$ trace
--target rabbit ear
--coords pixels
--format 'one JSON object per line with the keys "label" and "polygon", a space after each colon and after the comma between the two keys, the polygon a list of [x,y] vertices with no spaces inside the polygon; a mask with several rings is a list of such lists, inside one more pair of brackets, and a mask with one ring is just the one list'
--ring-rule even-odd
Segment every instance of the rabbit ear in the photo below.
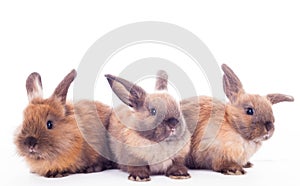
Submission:
{"label": "rabbit ear", "polygon": [[52,98],[56,98],[60,100],[62,103],[63,104],[67,103],[66,102],[67,93],[70,85],[73,81],[75,78],[77,74],[77,72],[73,69],[69,74],[65,76],[65,77],[56,88],[53,94],[52,93]]}
{"label": "rabbit ear", "polygon": [[32,72],[28,77],[26,81],[26,86],[28,98],[29,102],[30,102],[35,98],[42,98],[43,96],[43,91],[41,77],[39,73],[35,72]]}
{"label": "rabbit ear", "polygon": [[240,94],[244,94],[245,93],[241,82],[234,72],[225,64],[221,64],[223,65],[221,66],[224,73],[223,78],[223,88],[225,93],[228,98],[232,103],[235,102]]}
{"label": "rabbit ear", "polygon": [[167,84],[168,86],[168,76],[167,72],[163,70],[159,70],[157,73],[156,83],[155,88],[155,90],[166,90],[168,89]]}
{"label": "rabbit ear", "polygon": [[294,100],[295,99],[291,96],[282,94],[269,94],[266,96],[269,101],[273,104],[275,104],[281,102],[287,101],[288,102],[293,102]]}
{"label": "rabbit ear", "polygon": [[120,99],[122,101],[129,106],[135,108],[133,109],[137,109],[143,106],[146,95],[146,92],[140,87],[124,79],[108,74],[104,76],[107,78],[107,79],[111,87],[114,92]]}

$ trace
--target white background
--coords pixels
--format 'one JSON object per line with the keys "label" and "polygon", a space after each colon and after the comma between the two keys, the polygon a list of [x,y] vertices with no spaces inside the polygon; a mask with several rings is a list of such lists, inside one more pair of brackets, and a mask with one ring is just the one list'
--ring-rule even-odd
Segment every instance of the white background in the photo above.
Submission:
{"label": "white background", "polygon": [[[111,0],[107,3],[95,1],[51,1],[47,2],[35,1],[0,1],[0,45],[1,123],[0,135],[1,139],[1,152],[0,163],[1,185],[49,185],[54,183],[61,185],[115,185],[119,183],[128,185],[133,183],[127,180],[127,174],[117,170],[85,175],[76,175],[58,179],[48,179],[31,174],[26,164],[17,154],[13,142],[13,134],[16,128],[22,121],[22,112],[27,104],[27,99],[25,87],[25,81],[30,72],[37,71],[42,75],[45,97],[50,96],[55,87],[70,70],[77,67],[88,48],[100,37],[114,29],[127,24],[142,21],[160,21],[172,23],[182,27],[194,33],[208,46],[219,64],[226,63],[235,71],[243,83],[246,91],[263,95],[276,92],[289,94],[295,97],[295,103],[283,103],[274,105],[273,109],[276,120],[276,130],[274,136],[266,142],[257,154],[250,160],[256,165],[243,176],[224,176],[220,174],[202,170],[191,171],[192,178],[188,180],[172,180],[163,176],[153,176],[151,181],[146,185],[199,185],[261,185],[277,183],[288,185],[294,185],[299,182],[298,173],[299,159],[299,108],[298,95],[300,94],[299,85],[300,74],[297,65],[300,60],[300,4],[296,1],[248,1],[247,3],[239,1],[210,1],[205,3],[196,1],[190,1],[180,2],[172,0],[130,1],[117,1]],[[95,86],[95,92],[99,92],[96,97],[99,101],[107,102],[109,94],[109,88],[105,79],[99,76],[99,81],[103,81],[103,86]],[[199,86],[207,86],[206,81],[196,80]],[[106,71],[113,74],[116,69],[110,68]],[[190,71],[191,75],[199,73],[199,71]],[[72,100],[72,87],[68,98]],[[204,94],[208,93],[203,89]]]}

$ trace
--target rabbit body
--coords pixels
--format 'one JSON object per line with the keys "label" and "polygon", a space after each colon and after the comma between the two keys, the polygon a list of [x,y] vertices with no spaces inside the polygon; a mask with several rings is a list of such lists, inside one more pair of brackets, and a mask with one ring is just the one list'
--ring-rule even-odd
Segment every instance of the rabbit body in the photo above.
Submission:
{"label": "rabbit body", "polygon": [[263,141],[267,140],[272,137],[275,129],[274,123],[275,121],[272,109],[272,105],[283,101],[294,101],[293,97],[282,94],[270,94],[263,96],[253,94],[249,94],[244,91],[242,84],[238,78],[234,73],[227,65],[223,64],[222,68],[224,72],[223,83],[225,93],[230,102],[225,103],[210,97],[202,96],[182,100],[181,104],[181,108],[189,129],[192,133],[191,144],[191,149],[189,155],[186,160],[186,167],[198,169],[209,169],[226,174],[232,174],[237,175],[244,174],[247,172],[242,168],[247,168],[253,165],[248,161],[254,153],[261,147]]}
{"label": "rabbit body", "polygon": [[51,97],[47,99],[43,99],[41,93],[42,87],[40,75],[36,73],[32,73],[27,80],[27,89],[29,100],[29,104],[24,111],[24,119],[22,124],[17,130],[15,136],[15,143],[17,148],[18,154],[24,157],[32,172],[47,177],[59,177],[68,175],[74,173],[101,171],[112,166],[112,163],[101,155],[101,153],[108,155],[109,151],[107,144],[104,130],[101,129],[107,127],[109,118],[111,113],[111,108],[99,102],[87,101],[80,101],[74,104],[65,101],[68,88],[70,84],[76,76],[74,69],[59,85]]}
{"label": "rabbit body", "polygon": [[[159,92],[151,94],[146,93],[142,88],[124,79],[110,75],[106,75],[112,89],[121,100],[129,106],[122,105],[114,109],[110,119],[108,130],[110,135],[110,146],[115,159],[121,169],[129,173],[129,179],[135,181],[149,181],[152,174],[164,174],[169,177],[177,179],[189,178],[190,177],[184,164],[185,156],[188,154],[190,145],[190,136],[178,104],[172,96],[165,92]],[[163,84],[158,86],[160,90],[167,86],[164,79]]]}
{"label": "rabbit body", "polygon": [[[220,101],[214,100],[211,97],[201,96],[199,97],[191,98],[183,101],[181,108],[187,123],[192,123],[198,122],[192,137],[191,144],[191,150],[187,160],[187,164],[189,168],[198,169],[209,169],[230,174],[241,174],[245,173],[242,167],[248,166],[248,162],[250,158],[260,147],[262,143],[261,141],[249,140],[245,139],[232,125],[231,120],[232,120],[231,115],[237,115],[230,112],[235,112],[233,107],[225,104]],[[190,108],[195,108],[192,110],[199,110],[199,114],[197,117],[191,118]],[[231,166],[230,170],[226,170],[229,163]]]}

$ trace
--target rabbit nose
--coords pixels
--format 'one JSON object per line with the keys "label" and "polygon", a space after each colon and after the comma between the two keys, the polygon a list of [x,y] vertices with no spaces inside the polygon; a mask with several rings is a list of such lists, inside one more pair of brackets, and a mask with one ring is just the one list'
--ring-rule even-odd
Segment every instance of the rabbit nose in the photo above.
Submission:
{"label": "rabbit nose", "polygon": [[269,121],[265,123],[265,127],[267,131],[269,131],[274,127],[272,122]]}
{"label": "rabbit nose", "polygon": [[27,137],[24,142],[24,144],[30,147],[34,147],[37,143],[37,139],[31,136],[29,137]]}
{"label": "rabbit nose", "polygon": [[170,128],[175,128],[175,126],[179,123],[178,119],[177,119],[173,117],[171,118],[170,118],[166,120],[167,124]]}

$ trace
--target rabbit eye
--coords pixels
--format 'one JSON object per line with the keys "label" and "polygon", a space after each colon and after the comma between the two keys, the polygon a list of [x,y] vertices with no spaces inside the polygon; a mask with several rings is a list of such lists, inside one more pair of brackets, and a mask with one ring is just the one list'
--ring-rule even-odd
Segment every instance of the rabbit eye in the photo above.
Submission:
{"label": "rabbit eye", "polygon": [[246,108],[246,114],[249,115],[253,115],[254,113],[254,109],[250,107],[248,108]]}
{"label": "rabbit eye", "polygon": [[152,116],[156,115],[156,111],[157,112],[155,108],[151,108],[150,111],[151,115],[154,115]]}
{"label": "rabbit eye", "polygon": [[47,129],[52,129],[53,127],[53,122],[50,120],[48,120],[46,126],[47,124]]}

